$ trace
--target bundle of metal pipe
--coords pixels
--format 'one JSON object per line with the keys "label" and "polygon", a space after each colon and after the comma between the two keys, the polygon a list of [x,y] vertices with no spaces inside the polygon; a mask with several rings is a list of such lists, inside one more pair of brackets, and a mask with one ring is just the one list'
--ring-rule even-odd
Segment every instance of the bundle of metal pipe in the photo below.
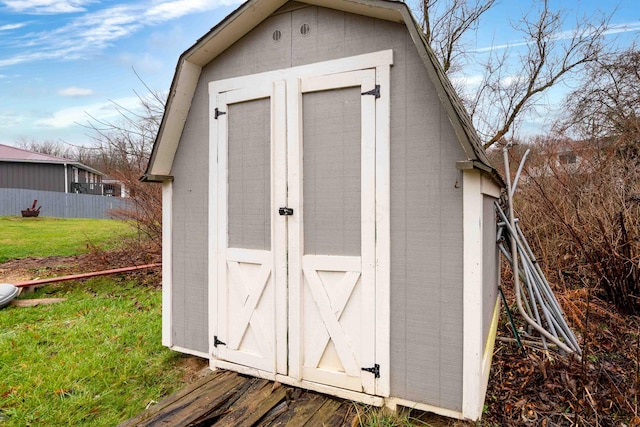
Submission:
{"label": "bundle of metal pipe", "polygon": [[[544,348],[548,350],[549,342],[554,344],[561,351],[567,353],[581,354],[581,350],[574,333],[566,322],[564,313],[554,294],[525,237],[520,228],[518,219],[514,217],[512,200],[525,161],[529,151],[527,150],[520,164],[512,185],[509,173],[507,172],[507,195],[503,200],[502,206],[496,202],[495,206],[498,217],[498,223],[497,242],[500,250],[512,267],[513,272],[516,300],[518,311],[528,325],[530,330],[539,333]],[[511,144],[503,147],[503,155],[506,171],[510,171],[507,151]]]}

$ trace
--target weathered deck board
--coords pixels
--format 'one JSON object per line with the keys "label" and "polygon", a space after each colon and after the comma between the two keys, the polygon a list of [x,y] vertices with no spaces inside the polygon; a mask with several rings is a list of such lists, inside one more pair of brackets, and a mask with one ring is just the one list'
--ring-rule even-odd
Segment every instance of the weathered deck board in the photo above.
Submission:
{"label": "weathered deck board", "polygon": [[351,412],[351,403],[340,399],[271,382],[263,379],[249,377],[227,371],[216,371],[166,398],[137,416],[120,424],[120,427],[142,426],[239,427],[265,427],[340,426],[350,426],[353,416]]}

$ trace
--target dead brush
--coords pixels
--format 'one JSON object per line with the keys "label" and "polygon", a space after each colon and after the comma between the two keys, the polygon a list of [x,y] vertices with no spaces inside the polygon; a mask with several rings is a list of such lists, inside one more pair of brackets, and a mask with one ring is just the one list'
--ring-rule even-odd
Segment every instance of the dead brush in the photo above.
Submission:
{"label": "dead brush", "polygon": [[569,142],[547,141],[531,148],[537,153],[531,156],[514,202],[533,250],[538,257],[541,266],[552,282],[563,285],[566,290],[583,288],[582,279],[594,290],[596,296],[613,303],[623,313],[640,313],[640,202],[636,202],[634,194],[640,194],[640,168],[629,168],[629,162],[634,161],[621,156],[619,146],[613,142],[603,147],[596,148],[583,144],[571,143],[572,152],[579,153],[577,163],[562,164],[555,153],[568,149]]}

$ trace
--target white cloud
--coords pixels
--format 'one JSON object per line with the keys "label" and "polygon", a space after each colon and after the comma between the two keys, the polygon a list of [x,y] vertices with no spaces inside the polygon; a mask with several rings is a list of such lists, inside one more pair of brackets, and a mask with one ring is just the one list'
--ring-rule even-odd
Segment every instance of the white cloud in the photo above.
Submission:
{"label": "white cloud", "polygon": [[23,123],[24,119],[21,115],[14,111],[3,110],[5,111],[0,111],[0,128],[9,128],[19,126]]}
{"label": "white cloud", "polygon": [[84,6],[94,1],[92,0],[5,0],[3,3],[10,9],[16,12],[22,13],[45,14],[67,13],[82,12],[86,10]]}
{"label": "white cloud", "polygon": [[119,108],[135,111],[140,107],[140,99],[134,96],[116,99],[112,101],[92,104],[67,108],[56,111],[51,116],[37,120],[34,125],[41,127],[54,128],[65,128],[88,122],[92,117],[99,120],[112,120],[120,118]]}
{"label": "white cloud", "polygon": [[240,2],[236,0],[220,0],[212,2],[209,0],[171,0],[161,2],[151,7],[146,11],[145,16],[147,18],[152,22],[163,22],[193,13],[207,11],[225,5],[232,5]]}
{"label": "white cloud", "polygon": [[89,89],[76,87],[72,86],[73,87],[64,88],[59,90],[58,93],[63,96],[74,97],[76,97],[89,96],[94,94],[93,90]]}
{"label": "white cloud", "polygon": [[[640,22],[632,22],[628,23],[614,24],[602,34],[606,35],[612,35],[630,32],[635,32],[640,31]],[[511,42],[499,45],[485,47],[473,50],[473,52],[480,53],[505,49],[523,46],[531,44],[535,42],[534,40],[524,41],[526,40],[518,40],[520,41]],[[575,36],[580,29],[572,29],[555,33],[552,38],[552,40],[568,40]]]}
{"label": "white cloud", "polygon": [[479,75],[473,75],[454,77],[450,79],[454,87],[476,87],[481,83],[483,79],[483,75],[477,74]]}
{"label": "white cloud", "polygon": [[[188,14],[212,10],[224,5],[237,4],[240,0],[172,0],[168,1],[150,1],[125,3],[86,13],[72,20],[67,24],[51,31],[27,34],[13,45],[18,53],[0,60],[0,68],[29,62],[49,60],[67,60],[76,59],[89,54],[93,54],[109,46],[116,41],[126,37],[145,27],[153,26]],[[4,0],[8,3],[20,4],[24,7],[57,3],[57,0]],[[65,0],[62,4],[79,6],[89,2],[86,0]]]}
{"label": "white cloud", "polygon": [[0,25],[0,31],[8,31],[21,28],[26,26],[28,24],[26,23],[15,23],[17,24],[12,24]]}
{"label": "white cloud", "polygon": [[116,61],[121,64],[134,68],[137,72],[150,73],[154,73],[162,70],[164,66],[163,62],[152,55],[146,53],[141,55],[128,53],[120,53],[116,58]]}

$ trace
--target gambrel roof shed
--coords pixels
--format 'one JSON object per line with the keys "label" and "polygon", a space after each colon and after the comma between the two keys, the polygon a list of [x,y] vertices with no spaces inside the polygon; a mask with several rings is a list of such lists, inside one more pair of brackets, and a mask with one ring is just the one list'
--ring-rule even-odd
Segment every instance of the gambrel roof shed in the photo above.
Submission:
{"label": "gambrel roof shed", "polygon": [[250,0],[239,7],[180,57],[160,129],[144,179],[163,183],[163,343],[171,348],[210,359],[212,368],[225,368],[376,405],[409,406],[461,418],[477,419],[481,415],[498,315],[497,288],[499,274],[494,202],[500,195],[501,181],[488,161],[469,118],[405,3],[381,0]]}

